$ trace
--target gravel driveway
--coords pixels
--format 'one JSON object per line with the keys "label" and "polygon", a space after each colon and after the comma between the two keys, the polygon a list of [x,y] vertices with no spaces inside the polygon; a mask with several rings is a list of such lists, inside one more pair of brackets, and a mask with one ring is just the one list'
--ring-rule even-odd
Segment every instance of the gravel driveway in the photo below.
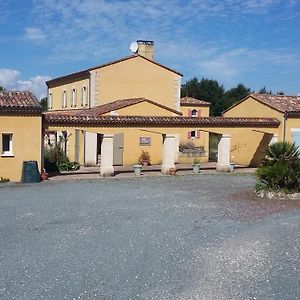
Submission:
{"label": "gravel driveway", "polygon": [[251,195],[256,180],[250,175],[211,175],[118,179],[48,182],[31,185],[0,185],[0,299],[202,299],[207,300],[240,299],[300,299],[300,203],[296,201],[286,203],[282,202],[257,200]]}

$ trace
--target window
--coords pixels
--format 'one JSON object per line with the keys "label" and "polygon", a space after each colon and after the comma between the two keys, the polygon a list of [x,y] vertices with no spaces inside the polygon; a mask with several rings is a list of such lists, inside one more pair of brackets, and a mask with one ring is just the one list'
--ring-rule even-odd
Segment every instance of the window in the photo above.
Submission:
{"label": "window", "polygon": [[13,156],[13,149],[12,140],[13,134],[9,133],[4,133],[6,134],[2,134],[2,156]]}
{"label": "window", "polygon": [[87,90],[86,86],[83,86],[81,90],[81,106],[86,106],[88,104],[87,101]]}
{"label": "window", "polygon": [[188,134],[188,139],[200,139],[200,130],[196,130],[198,131],[189,131]]}
{"label": "window", "polygon": [[195,110],[194,108],[191,112],[191,117],[197,117],[198,115],[196,108]]}
{"label": "window", "polygon": [[67,107],[67,92],[64,90],[62,93],[62,108]]}
{"label": "window", "polygon": [[72,91],[72,106],[75,107],[76,107],[77,103],[77,92],[75,88],[73,88]]}
{"label": "window", "polygon": [[48,96],[48,108],[51,109],[52,107],[52,93],[49,93]]}

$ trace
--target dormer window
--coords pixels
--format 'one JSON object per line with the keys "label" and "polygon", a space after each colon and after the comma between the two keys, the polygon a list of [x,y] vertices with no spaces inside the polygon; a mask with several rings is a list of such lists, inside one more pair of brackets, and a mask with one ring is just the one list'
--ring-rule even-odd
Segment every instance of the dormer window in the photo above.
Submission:
{"label": "dormer window", "polygon": [[191,117],[197,117],[198,115],[198,113],[196,109],[193,109],[191,112]]}

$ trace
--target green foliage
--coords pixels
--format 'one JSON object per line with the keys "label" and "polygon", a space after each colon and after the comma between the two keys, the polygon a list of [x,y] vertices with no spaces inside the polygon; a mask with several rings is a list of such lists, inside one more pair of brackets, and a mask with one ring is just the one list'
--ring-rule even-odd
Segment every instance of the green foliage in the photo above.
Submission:
{"label": "green foliage", "polygon": [[200,159],[197,157],[195,157],[193,161],[193,164],[200,164]]}
{"label": "green foliage", "polygon": [[188,96],[193,97],[198,99],[207,101],[212,104],[210,111],[212,116],[217,116],[232,105],[245,97],[250,94],[251,90],[242,84],[239,84],[235,87],[225,91],[224,87],[215,80],[202,78],[200,81],[195,77],[182,85],[181,92],[181,97]]}
{"label": "green foliage", "polygon": [[47,111],[48,110],[47,97],[44,97],[46,98],[42,98],[40,101],[40,104],[42,108],[42,111]]}
{"label": "green foliage", "polygon": [[80,164],[76,162],[71,162],[68,161],[64,162],[58,162],[57,165],[59,171],[74,171],[79,169],[80,168]]}
{"label": "green foliage", "polygon": [[284,142],[279,142],[269,146],[266,151],[266,155],[261,167],[258,168],[257,173],[258,181],[256,189],[265,189],[277,191],[281,190],[286,191],[299,191],[300,187],[300,165],[299,152],[298,147],[296,147],[294,143]]}
{"label": "green foliage", "polygon": [[196,146],[195,145],[193,141],[188,141],[184,143],[182,141],[179,146],[179,151],[183,152],[182,151],[184,150],[189,149],[195,149]]}
{"label": "green foliage", "polygon": [[0,183],[3,183],[11,181],[7,178],[1,176],[0,179]]}
{"label": "green foliage", "polygon": [[0,87],[0,91],[4,91],[5,90],[1,85]]}
{"label": "green foliage", "polygon": [[210,161],[216,162],[217,161],[218,145],[218,144],[220,140],[221,136],[216,134],[210,133],[209,136],[209,161]]}
{"label": "green foliage", "polygon": [[289,162],[293,161],[298,160],[300,156],[300,152],[298,148],[295,144],[296,143],[284,142],[279,142],[271,145],[266,149],[265,154],[265,158],[263,162],[264,165],[271,165],[275,163],[275,162],[284,161]]}

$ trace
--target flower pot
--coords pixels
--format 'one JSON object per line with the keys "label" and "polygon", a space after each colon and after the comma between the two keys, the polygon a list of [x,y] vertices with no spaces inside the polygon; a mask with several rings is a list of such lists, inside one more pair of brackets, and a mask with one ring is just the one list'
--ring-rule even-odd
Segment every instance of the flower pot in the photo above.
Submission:
{"label": "flower pot", "polygon": [[230,163],[229,170],[230,172],[234,172],[235,164],[234,163]]}
{"label": "flower pot", "polygon": [[41,172],[41,178],[44,182],[44,180],[48,180],[49,176],[49,173],[47,173],[43,172],[42,174]]}
{"label": "flower pot", "polygon": [[134,168],[134,172],[136,176],[140,176],[141,175],[142,165],[135,165],[133,166]]}
{"label": "flower pot", "polygon": [[198,174],[200,171],[200,164],[193,164],[193,174]]}
{"label": "flower pot", "polygon": [[175,169],[177,168],[170,168],[169,170],[169,174],[173,176],[176,175],[177,170]]}

